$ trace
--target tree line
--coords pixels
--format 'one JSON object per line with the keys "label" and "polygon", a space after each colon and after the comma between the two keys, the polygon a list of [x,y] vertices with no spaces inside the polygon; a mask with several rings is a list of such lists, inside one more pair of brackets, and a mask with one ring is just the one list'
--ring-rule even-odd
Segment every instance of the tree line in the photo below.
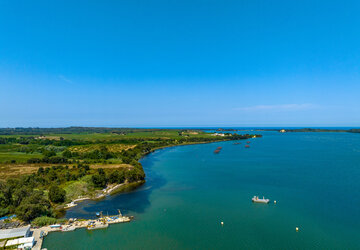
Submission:
{"label": "tree line", "polygon": [[10,179],[0,182],[0,216],[15,213],[21,219],[25,221],[30,221],[40,216],[55,217],[58,215],[58,211],[53,208],[58,204],[66,202],[66,191],[60,186],[69,181],[76,181],[87,175],[91,176],[90,180],[95,189],[105,187],[109,184],[120,184],[126,181],[131,182],[145,179],[145,175],[139,165],[129,169],[110,169],[106,170],[102,168],[96,169],[92,169],[87,165],[78,164],[80,165],[70,167],[68,166],[56,166],[44,168],[40,167],[37,172],[29,175],[25,175],[18,178]]}

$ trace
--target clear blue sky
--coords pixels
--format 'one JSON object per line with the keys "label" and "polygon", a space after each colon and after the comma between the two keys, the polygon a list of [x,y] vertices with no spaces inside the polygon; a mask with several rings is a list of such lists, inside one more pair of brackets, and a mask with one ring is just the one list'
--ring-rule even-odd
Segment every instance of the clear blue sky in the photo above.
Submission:
{"label": "clear blue sky", "polygon": [[135,1],[10,1],[0,0],[0,127],[29,126],[49,127],[79,125],[84,126],[131,126],[136,127],[157,126],[360,126],[360,1],[258,1],[254,0],[242,1]]}

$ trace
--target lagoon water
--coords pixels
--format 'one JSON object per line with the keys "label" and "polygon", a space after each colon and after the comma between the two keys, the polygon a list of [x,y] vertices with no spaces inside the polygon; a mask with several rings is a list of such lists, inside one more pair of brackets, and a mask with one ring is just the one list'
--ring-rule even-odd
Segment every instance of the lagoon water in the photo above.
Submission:
{"label": "lagoon water", "polygon": [[[89,232],[84,229],[63,233],[50,233],[45,239],[43,246],[50,250],[55,249],[360,249],[360,134],[342,133],[291,133],[263,132],[263,138],[251,139],[250,149],[245,149],[243,140],[239,146],[229,142],[183,146],[162,149],[147,156],[141,160],[147,176],[146,184],[134,191],[109,197],[99,202],[89,201],[81,203],[67,213],[67,217],[93,217],[98,210],[104,213],[115,214],[118,207],[126,214],[135,216],[135,220],[125,224],[110,225],[108,229]],[[270,204],[253,204],[250,199],[255,195],[272,199]],[[219,146],[223,147],[219,155],[212,152]],[[295,227],[300,227],[297,233]]]}

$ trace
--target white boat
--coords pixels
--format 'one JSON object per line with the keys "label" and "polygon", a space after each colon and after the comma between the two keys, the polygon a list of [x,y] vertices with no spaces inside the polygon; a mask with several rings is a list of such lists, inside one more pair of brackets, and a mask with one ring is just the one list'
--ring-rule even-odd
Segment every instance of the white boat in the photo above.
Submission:
{"label": "white boat", "polygon": [[107,223],[97,223],[95,224],[94,224],[87,226],[87,230],[91,230],[100,229],[107,228],[109,224]]}
{"label": "white boat", "polygon": [[73,202],[66,204],[65,209],[71,208],[77,206],[77,204]]}
{"label": "white boat", "polygon": [[49,226],[51,227],[49,228],[61,228],[61,225],[59,224],[54,224]]}
{"label": "white boat", "polygon": [[74,231],[76,228],[73,226],[70,226],[62,228],[63,233],[64,232],[69,231]]}
{"label": "white boat", "polygon": [[259,196],[254,196],[252,199],[253,202],[258,203],[265,203],[266,204],[270,202],[270,200],[268,199],[263,198],[265,197],[261,198],[257,197]]}

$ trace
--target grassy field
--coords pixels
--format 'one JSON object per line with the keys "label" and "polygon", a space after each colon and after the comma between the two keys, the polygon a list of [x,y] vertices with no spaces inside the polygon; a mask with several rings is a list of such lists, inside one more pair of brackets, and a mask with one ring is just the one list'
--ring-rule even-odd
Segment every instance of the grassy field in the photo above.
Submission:
{"label": "grassy field", "polygon": [[[45,133],[31,134],[34,129],[22,129],[24,133],[0,135],[0,177],[16,176],[17,174],[29,173],[36,171],[36,166],[50,166],[62,165],[49,161],[45,161],[46,157],[50,159],[54,157],[66,157],[68,160],[66,165],[84,163],[97,168],[111,168],[112,164],[120,165],[129,162],[133,159],[137,160],[142,153],[135,148],[142,144],[147,143],[151,148],[155,148],[173,145],[199,143],[227,139],[223,137],[216,137],[206,132],[195,130],[165,129],[160,130],[156,129],[152,130],[148,129],[113,129],[105,128],[101,129],[97,128],[76,128],[80,133]],[[51,129],[51,131],[66,131],[73,128],[63,128],[61,129]],[[48,129],[36,129],[35,132],[48,131]],[[105,130],[110,132],[103,133],[93,131],[101,131]],[[70,152],[65,156],[65,151]],[[131,151],[128,155],[126,151]],[[35,162],[31,160],[39,159]],[[53,155],[46,155],[50,153]]]}
{"label": "grassy field", "polygon": [[[70,139],[89,140],[89,141],[96,140],[116,140],[136,138],[161,138],[178,139],[182,137],[183,136],[180,136],[178,131],[170,130],[166,130],[164,131],[142,132],[129,133],[124,135],[104,133],[81,134],[55,134],[52,136],[62,137],[66,139]],[[188,135],[192,137],[205,137],[209,136],[208,134],[204,133],[197,134],[193,134],[183,133],[183,135]]]}
{"label": "grassy field", "polygon": [[23,175],[30,174],[36,172],[40,166],[41,165],[35,164],[0,164],[0,180],[9,179],[7,178],[14,177],[19,177]]}
{"label": "grassy field", "polygon": [[[27,137],[42,138],[40,140],[53,140],[57,141],[61,138],[68,140],[88,141],[92,144],[84,145],[79,145],[67,147],[72,152],[83,153],[101,149],[102,142],[110,142],[114,140],[127,140],[142,139],[150,143],[155,143],[160,139],[173,139],[178,140],[184,138],[206,138],[213,137],[209,134],[204,132],[194,131],[168,130],[161,130],[159,131],[147,131],[133,132],[125,134],[105,133],[89,133],[67,134],[53,134],[41,135],[37,134],[33,135],[0,135],[0,137],[7,138],[14,138]],[[8,164],[13,161],[24,164],[31,158],[39,158],[43,155],[41,153],[42,148],[46,148],[46,146],[24,145],[13,143],[15,144],[0,144],[0,164]],[[109,151],[115,153],[134,148],[137,144],[107,144],[106,146]],[[32,148],[31,153],[19,152],[23,148]]]}
{"label": "grassy field", "polygon": [[[140,142],[146,142],[150,144],[157,144],[161,141],[166,140],[173,140],[172,144],[181,139],[202,138],[215,138],[209,134],[201,131],[183,130],[168,129],[160,130],[137,130],[135,129],[131,131],[121,132],[118,131],[105,133],[95,133],[90,130],[89,132],[73,133],[26,134],[6,135],[0,135],[0,138],[11,138],[19,140],[22,138],[29,138],[30,142],[22,143],[22,141],[3,144],[0,144],[0,178],[5,178],[35,172],[39,166],[43,166],[60,165],[58,164],[28,164],[29,159],[37,158],[40,159],[45,157],[44,151],[55,151],[57,157],[61,157],[65,149],[73,153],[80,154],[87,154],[100,151],[105,147],[107,151],[116,155],[120,155],[121,153],[130,149],[134,149]],[[97,162],[91,159],[86,163],[95,168],[110,168],[114,166],[127,166],[119,156]],[[60,142],[60,140],[68,140],[78,142],[85,145],[57,146],[47,142]],[[124,143],[115,143],[118,141],[124,141]],[[80,159],[77,161],[81,162],[84,161]]]}
{"label": "grassy field", "polygon": [[[22,137],[38,137],[43,136],[50,139],[58,139],[61,137],[67,139],[87,140],[91,141],[96,140],[114,140],[118,139],[139,138],[165,138],[178,139],[183,136],[200,137],[207,137],[210,135],[204,132],[196,131],[187,132],[187,131],[182,132],[182,136],[178,135],[180,130],[161,130],[159,131],[149,131],[133,132],[124,134],[110,133],[87,133],[65,134],[50,134],[42,135],[38,134],[28,135],[21,135]],[[11,137],[16,138],[20,136],[20,135],[4,135],[0,135],[0,137]]]}
{"label": "grassy field", "polygon": [[95,150],[100,150],[101,148],[101,146],[106,146],[109,151],[112,152],[120,152],[123,150],[127,150],[135,147],[136,146],[135,144],[131,145],[125,144],[111,144],[107,145],[101,144],[89,144],[91,145],[86,145],[72,146],[68,148],[71,152],[77,152],[81,153],[88,152]]}
{"label": "grassy field", "polygon": [[43,155],[39,153],[34,153],[30,154],[19,152],[0,152],[0,163],[11,163],[11,161],[16,161],[13,163],[26,163],[29,159],[33,158],[40,157]]}

